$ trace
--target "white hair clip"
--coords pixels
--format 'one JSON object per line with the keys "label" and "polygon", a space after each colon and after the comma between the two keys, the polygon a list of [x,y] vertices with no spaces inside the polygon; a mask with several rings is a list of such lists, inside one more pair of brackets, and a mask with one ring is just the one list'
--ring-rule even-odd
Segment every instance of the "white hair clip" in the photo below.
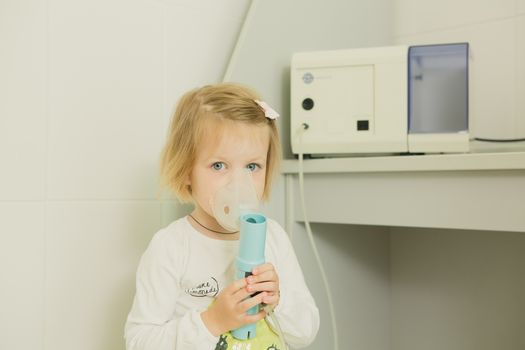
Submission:
{"label": "white hair clip", "polygon": [[280,115],[265,102],[264,101],[254,100],[263,110],[267,118],[270,119],[274,120],[280,116]]}

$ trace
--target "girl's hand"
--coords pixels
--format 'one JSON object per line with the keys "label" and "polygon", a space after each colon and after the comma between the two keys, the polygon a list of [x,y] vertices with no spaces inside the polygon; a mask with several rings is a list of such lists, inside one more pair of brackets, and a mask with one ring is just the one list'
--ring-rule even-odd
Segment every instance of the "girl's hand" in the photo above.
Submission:
{"label": "girl's hand", "polygon": [[268,296],[267,293],[260,293],[250,298],[251,292],[247,291],[247,283],[245,278],[235,281],[220,292],[212,305],[205,311],[201,313],[201,318],[208,329],[215,337],[231,330],[236,329],[246,324],[254,323],[262,319],[266,316],[266,312],[262,310],[257,314],[249,316],[246,312],[252,307],[261,303]]}
{"label": "girl's hand", "polygon": [[268,305],[273,309],[278,305],[280,299],[279,284],[279,279],[274,267],[271,263],[266,263],[256,267],[252,271],[252,275],[246,278],[248,285],[246,289],[251,293],[262,292],[266,292],[266,295],[262,297],[262,302]]}

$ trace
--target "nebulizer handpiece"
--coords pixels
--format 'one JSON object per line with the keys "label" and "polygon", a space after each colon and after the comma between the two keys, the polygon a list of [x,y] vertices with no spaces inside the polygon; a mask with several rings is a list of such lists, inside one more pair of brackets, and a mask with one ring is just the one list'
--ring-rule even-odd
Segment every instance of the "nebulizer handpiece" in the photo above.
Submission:
{"label": "nebulizer handpiece", "polygon": [[[219,224],[226,229],[234,231],[240,230],[239,251],[235,262],[236,268],[236,279],[244,278],[250,275],[253,268],[265,262],[265,248],[267,224],[266,217],[258,212],[258,197],[249,171],[242,170],[234,172],[230,182],[218,190],[212,201],[212,209],[215,217]],[[278,321],[270,308],[262,304],[253,307],[246,312],[250,314],[256,314],[264,307],[281,340],[282,345],[287,348]],[[256,323],[245,325],[230,332],[234,337],[242,340],[251,339],[256,336]]]}
{"label": "nebulizer handpiece", "polygon": [[[239,251],[235,262],[236,268],[236,280],[250,276],[253,268],[264,263],[265,261],[264,255],[266,235],[266,219],[263,215],[257,214],[243,214],[240,219],[240,238]],[[252,323],[243,326],[230,332],[235,338],[244,340],[253,338],[256,334],[256,324]],[[253,315],[257,314],[260,310],[260,305],[256,305],[247,311],[248,314]]]}

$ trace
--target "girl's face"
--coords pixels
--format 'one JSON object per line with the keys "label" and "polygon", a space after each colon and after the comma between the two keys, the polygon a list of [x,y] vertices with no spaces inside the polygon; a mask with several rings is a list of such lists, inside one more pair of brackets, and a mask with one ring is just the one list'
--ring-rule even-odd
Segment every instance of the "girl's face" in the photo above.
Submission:
{"label": "girl's face", "polygon": [[211,122],[207,125],[196,155],[195,161],[188,181],[192,191],[192,196],[196,206],[196,213],[200,218],[209,224],[217,225],[212,213],[210,202],[217,190],[227,184],[232,178],[235,172],[247,168],[251,173],[258,198],[261,198],[264,191],[266,171],[266,163],[270,140],[270,129],[265,125],[254,125],[241,122],[223,121],[221,122]]}

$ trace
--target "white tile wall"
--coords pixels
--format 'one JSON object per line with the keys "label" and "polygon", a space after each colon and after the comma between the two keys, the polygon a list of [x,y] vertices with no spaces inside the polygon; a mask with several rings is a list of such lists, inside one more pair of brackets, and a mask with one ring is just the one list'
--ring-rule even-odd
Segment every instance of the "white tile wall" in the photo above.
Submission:
{"label": "white tile wall", "polygon": [[520,14],[525,14],[525,0],[516,0],[517,4],[517,13]]}
{"label": "white tile wall", "polygon": [[[517,18],[516,46],[517,54],[516,59],[517,65],[516,78],[516,97],[517,95],[516,104],[516,111],[517,115],[516,122],[517,137],[524,137],[525,133],[525,99],[523,98],[525,95],[525,15],[522,15]],[[521,2],[525,4],[525,0]]]}
{"label": "white tile wall", "polygon": [[45,170],[46,120],[45,84],[46,80],[45,11],[44,0],[21,1],[2,1],[0,8],[0,149],[0,200],[24,200],[43,199],[45,191],[44,175]]}
{"label": "white tile wall", "polygon": [[[244,1],[241,6],[234,7],[230,15],[224,14],[225,9],[220,6],[214,5],[206,11],[195,5],[189,8],[177,6],[167,6],[164,16],[166,35],[165,34],[166,86],[164,130],[168,127],[175,103],[182,94],[190,89],[207,84],[221,81],[227,64],[237,39],[237,35],[224,36],[224,32],[239,33],[242,23],[241,15],[247,10],[248,1]],[[187,39],[191,36],[191,40]]]}
{"label": "white tile wall", "polygon": [[44,204],[36,202],[25,203],[0,203],[0,345],[0,349],[23,350],[32,349],[36,350],[43,349],[44,301],[43,293],[44,279]]}
{"label": "white tile wall", "polygon": [[83,202],[54,202],[48,204],[46,251],[46,281],[45,286],[46,304],[45,349],[61,350],[72,349],[84,350],[101,349],[124,349],[123,328],[134,294],[134,280],[136,268],[141,255],[152,236],[160,227],[159,203],[155,201],[126,202],[110,201],[101,201]]}
{"label": "white tile wall", "polygon": [[163,200],[161,203],[161,227],[165,227],[169,225],[173,221],[188,214],[193,210],[193,206],[190,204],[182,204],[176,200]]}
{"label": "white tile wall", "polygon": [[169,6],[176,6],[181,7],[184,11],[189,10],[194,11],[196,10],[200,13],[206,12],[211,14],[215,14],[215,17],[224,19],[239,20],[243,21],[245,16],[246,11],[252,0],[223,0],[219,1],[213,0],[201,0],[197,1],[193,0],[158,0],[159,2]]}
{"label": "white tile wall", "polygon": [[454,28],[490,20],[507,18],[515,15],[516,4],[515,0],[488,0],[484,1],[468,0],[419,1],[415,0],[395,0],[394,9],[395,23],[394,28],[394,32],[396,36],[427,32]]}
{"label": "white tile wall", "polygon": [[138,1],[127,3],[122,2],[92,1],[79,4],[68,1],[54,0],[50,2],[50,101],[48,194],[51,199],[108,199],[112,198],[133,199],[154,199],[157,180],[156,168],[162,133],[162,28],[160,7]]}

